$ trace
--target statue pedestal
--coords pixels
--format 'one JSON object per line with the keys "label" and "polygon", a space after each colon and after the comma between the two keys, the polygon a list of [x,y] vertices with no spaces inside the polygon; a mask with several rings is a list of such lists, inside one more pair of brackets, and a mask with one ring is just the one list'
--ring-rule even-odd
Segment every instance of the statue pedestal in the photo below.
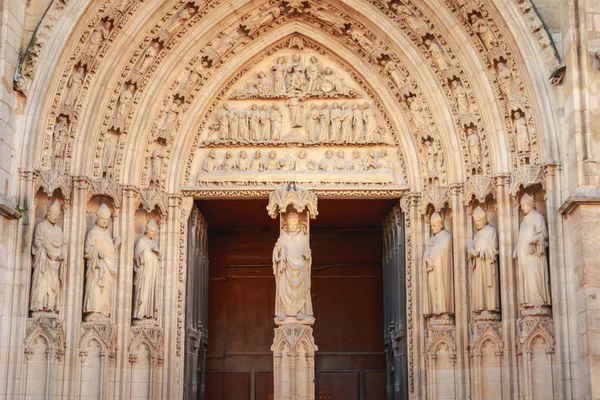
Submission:
{"label": "statue pedestal", "polygon": [[274,400],[315,400],[315,378],[314,355],[318,349],[314,342],[311,326],[302,324],[285,324],[276,328],[274,341],[271,348],[274,356]]}

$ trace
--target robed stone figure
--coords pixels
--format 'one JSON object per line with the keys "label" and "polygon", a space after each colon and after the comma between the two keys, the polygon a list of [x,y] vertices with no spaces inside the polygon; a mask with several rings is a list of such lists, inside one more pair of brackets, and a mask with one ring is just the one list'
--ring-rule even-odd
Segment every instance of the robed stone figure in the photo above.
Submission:
{"label": "robed stone figure", "polygon": [[525,215],[520,225],[517,246],[513,253],[513,258],[517,259],[519,270],[519,285],[522,294],[520,298],[522,306],[526,308],[534,308],[549,306],[551,303],[549,288],[549,276],[547,256],[546,252],[548,245],[548,232],[544,218],[534,207],[534,198],[527,194],[523,194],[520,204]]}
{"label": "robed stone figure", "polygon": [[498,268],[497,260],[498,250],[498,237],[496,228],[488,223],[486,212],[478,206],[473,213],[473,219],[475,223],[477,231],[472,241],[468,243],[467,250],[472,277],[471,284],[471,311],[477,313],[484,311],[496,312],[499,311]]}
{"label": "robed stone figure", "polygon": [[32,247],[33,261],[33,271],[31,287],[30,309],[34,315],[41,312],[57,313],[58,309],[57,301],[60,289],[60,272],[63,267],[66,254],[66,245],[63,232],[61,228],[57,223],[60,213],[60,203],[56,200],[52,205],[48,207],[45,219],[36,226],[34,236]]}
{"label": "robed stone figure", "polygon": [[136,242],[134,253],[134,271],[135,275],[134,280],[134,302],[133,319],[140,321],[156,318],[157,304],[157,283],[161,266],[161,256],[160,251],[157,245],[153,240],[158,231],[158,227],[155,221],[151,219],[147,224],[144,235]]}
{"label": "robed stone figure", "polygon": [[95,226],[88,232],[85,243],[84,256],[87,261],[86,284],[83,306],[86,321],[107,321],[110,317],[114,283],[116,278],[117,266],[117,252],[120,242],[119,236],[113,239],[108,229],[111,210],[103,203],[96,212],[96,219]]}
{"label": "robed stone figure", "polygon": [[311,268],[312,260],[308,234],[301,228],[298,213],[291,211],[285,217],[285,224],[273,252],[273,270],[275,275],[276,285],[275,323],[284,323],[288,317],[293,318],[295,323],[314,321],[312,303],[310,290],[311,286]]}
{"label": "robed stone figure", "polygon": [[423,258],[425,270],[425,291],[423,309],[424,316],[444,317],[454,313],[453,276],[452,239],[452,235],[444,229],[443,218],[436,212],[431,215],[430,223],[431,229],[433,234],[427,243]]}

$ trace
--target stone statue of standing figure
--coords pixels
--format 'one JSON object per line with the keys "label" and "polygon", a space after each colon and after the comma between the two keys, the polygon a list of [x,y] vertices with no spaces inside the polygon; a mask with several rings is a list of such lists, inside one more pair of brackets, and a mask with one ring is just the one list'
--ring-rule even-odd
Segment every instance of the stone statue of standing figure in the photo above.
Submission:
{"label": "stone statue of standing figure", "polygon": [[113,238],[108,228],[111,214],[111,210],[103,203],[96,212],[96,221],[94,227],[88,232],[85,243],[84,257],[87,261],[86,286],[84,295],[83,310],[85,317],[85,321],[98,322],[108,322],[110,318],[114,284],[116,279],[117,265],[117,251],[121,242],[120,236]]}
{"label": "stone statue of standing figure", "polygon": [[310,291],[311,285],[311,269],[312,259],[308,234],[301,225],[300,217],[294,210],[282,215],[285,219],[280,237],[276,243],[273,253],[273,268],[276,284],[275,324],[281,324],[286,322],[311,324],[314,322],[312,302]]}
{"label": "stone statue of standing figure", "polygon": [[44,313],[56,314],[58,311],[58,297],[60,290],[60,272],[64,265],[67,250],[63,232],[60,226],[57,224],[61,209],[59,201],[57,200],[50,206],[48,206],[45,219],[38,224],[35,229],[32,247],[33,261],[33,271],[31,287],[30,308],[33,317]]}
{"label": "stone statue of standing figure", "polygon": [[134,251],[134,300],[133,319],[139,322],[146,321],[155,322],[158,308],[157,301],[157,282],[159,278],[159,273],[161,269],[161,253],[159,248],[154,239],[159,230],[158,226],[154,220],[150,219],[146,226],[144,234],[140,237],[136,243]]}
{"label": "stone statue of standing figure", "polygon": [[489,224],[487,220],[487,214],[481,207],[477,207],[473,213],[473,219],[475,223],[477,231],[472,241],[470,241],[467,247],[467,252],[471,269],[471,311],[476,314],[476,319],[494,319],[498,317],[494,314],[499,312],[498,267],[497,261],[498,249],[498,237],[496,228]]}
{"label": "stone statue of standing figure", "polygon": [[430,225],[433,234],[427,243],[423,258],[425,270],[425,292],[423,306],[423,312],[425,316],[432,317],[431,322],[441,324],[451,324],[451,320],[450,315],[454,313],[454,298],[452,242],[452,236],[449,232],[445,230],[443,219],[439,213],[434,212],[430,219]]}
{"label": "stone statue of standing figure", "polygon": [[524,315],[547,315],[550,311],[551,300],[549,286],[549,276],[547,255],[548,239],[548,232],[544,218],[535,208],[533,197],[526,193],[521,198],[520,205],[525,215],[520,225],[517,246],[514,250],[512,257],[518,261],[520,301]]}

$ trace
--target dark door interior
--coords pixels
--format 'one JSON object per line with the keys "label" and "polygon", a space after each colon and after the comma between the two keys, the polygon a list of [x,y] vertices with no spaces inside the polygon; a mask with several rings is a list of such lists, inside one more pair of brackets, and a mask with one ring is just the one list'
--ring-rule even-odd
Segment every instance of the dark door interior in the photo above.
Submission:
{"label": "dark door interior", "polygon": [[[311,221],[311,246],[313,254],[312,293],[316,320],[314,335],[318,350],[316,358],[316,375],[317,399],[347,400],[386,399],[386,365],[384,347],[382,248],[381,223],[395,202],[389,200],[320,200],[318,218]],[[266,200],[201,201],[198,206],[208,222],[209,274],[208,339],[205,386],[206,400],[240,400],[245,399],[268,400],[273,398],[272,351],[275,284],[272,272],[271,253],[279,232],[279,222],[266,216]]]}

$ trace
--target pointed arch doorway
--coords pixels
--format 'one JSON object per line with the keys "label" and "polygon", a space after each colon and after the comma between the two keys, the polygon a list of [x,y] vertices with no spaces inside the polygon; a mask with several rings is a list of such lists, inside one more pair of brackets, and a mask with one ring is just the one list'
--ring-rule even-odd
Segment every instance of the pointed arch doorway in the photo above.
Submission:
{"label": "pointed arch doorway", "polygon": [[[319,349],[315,358],[316,399],[349,400],[403,399],[406,391],[406,364],[404,347],[405,307],[402,257],[393,257],[392,252],[401,253],[402,236],[391,232],[389,222],[398,199],[356,200],[320,200],[318,218],[311,227],[312,271],[312,293],[316,322],[314,329],[315,342]],[[273,400],[273,355],[270,348],[273,340],[273,316],[275,289],[271,260],[272,248],[279,234],[278,222],[268,217],[266,210],[267,199],[250,200],[213,200],[197,201],[189,225],[189,262],[187,304],[186,399],[224,400],[228,399]]]}

